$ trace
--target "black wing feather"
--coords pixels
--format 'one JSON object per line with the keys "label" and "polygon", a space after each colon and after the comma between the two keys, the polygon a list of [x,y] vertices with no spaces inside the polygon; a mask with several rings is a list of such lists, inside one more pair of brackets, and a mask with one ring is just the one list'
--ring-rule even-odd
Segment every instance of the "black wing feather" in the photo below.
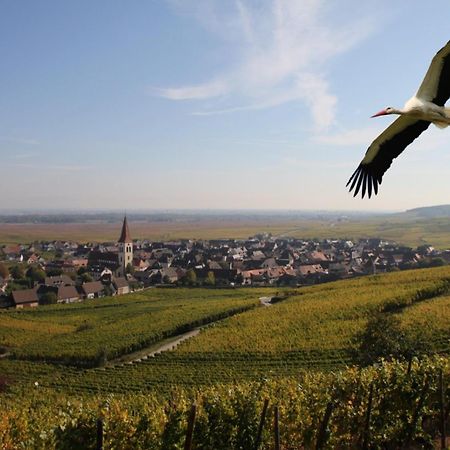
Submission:
{"label": "black wing feather", "polygon": [[349,192],[355,189],[353,197],[356,197],[361,188],[361,198],[364,198],[367,189],[369,199],[372,194],[372,185],[375,196],[378,192],[378,186],[381,184],[383,175],[389,168],[394,158],[400,155],[406,147],[410,144],[424,131],[428,128],[431,122],[416,119],[405,116],[401,116],[383,132],[380,136],[375,139],[367,151],[365,157],[350,178],[346,186],[350,185]]}

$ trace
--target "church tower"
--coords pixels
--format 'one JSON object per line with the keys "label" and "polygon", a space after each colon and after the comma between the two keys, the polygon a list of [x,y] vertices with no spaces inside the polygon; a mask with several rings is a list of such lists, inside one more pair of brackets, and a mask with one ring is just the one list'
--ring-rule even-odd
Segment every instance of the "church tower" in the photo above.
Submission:
{"label": "church tower", "polygon": [[118,259],[119,267],[117,271],[118,276],[121,277],[125,276],[128,264],[132,264],[133,258],[133,246],[132,241],[129,230],[126,215],[124,218],[121,234],[118,241],[119,250],[118,255]]}

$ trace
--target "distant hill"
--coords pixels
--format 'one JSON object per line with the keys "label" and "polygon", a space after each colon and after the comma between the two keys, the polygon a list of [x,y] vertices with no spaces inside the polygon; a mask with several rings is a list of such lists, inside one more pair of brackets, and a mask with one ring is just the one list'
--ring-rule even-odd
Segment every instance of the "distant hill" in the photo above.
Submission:
{"label": "distant hill", "polygon": [[421,207],[408,210],[403,214],[411,216],[415,216],[419,218],[431,218],[446,217],[450,217],[450,205],[436,205],[438,206]]}

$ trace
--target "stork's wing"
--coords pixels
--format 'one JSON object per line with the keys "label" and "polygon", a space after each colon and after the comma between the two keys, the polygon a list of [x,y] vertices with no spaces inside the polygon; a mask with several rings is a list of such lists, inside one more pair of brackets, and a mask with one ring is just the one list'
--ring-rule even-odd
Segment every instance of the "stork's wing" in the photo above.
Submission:
{"label": "stork's wing", "polygon": [[442,107],[450,97],[450,40],[434,57],[422,82],[416,95],[421,99],[432,102]]}
{"label": "stork's wing", "polygon": [[347,186],[351,184],[349,189],[350,193],[355,187],[354,198],[361,189],[362,198],[364,198],[367,189],[369,199],[372,196],[372,187],[376,195],[378,192],[378,185],[382,183],[382,178],[394,159],[411,143],[424,131],[428,128],[431,122],[420,120],[406,116],[402,116],[397,119],[373,141],[360,164],[349,180]]}

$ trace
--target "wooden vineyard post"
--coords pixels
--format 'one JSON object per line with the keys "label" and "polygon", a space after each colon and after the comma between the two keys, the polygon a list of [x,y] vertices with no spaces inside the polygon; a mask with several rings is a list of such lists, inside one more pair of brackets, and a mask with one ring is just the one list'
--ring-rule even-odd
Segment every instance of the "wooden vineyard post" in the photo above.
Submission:
{"label": "wooden vineyard post", "polygon": [[440,422],[441,444],[441,449],[446,449],[446,434],[445,413],[445,409],[444,386],[443,371],[444,370],[440,369],[439,374],[439,393],[440,415]]}
{"label": "wooden vineyard post", "polygon": [[364,429],[363,438],[362,448],[363,450],[367,450],[369,448],[370,430],[370,421],[372,409],[373,395],[374,386],[372,382],[370,389],[368,403],[365,425]]}
{"label": "wooden vineyard post", "polygon": [[407,375],[411,375],[410,374],[412,367],[412,355],[410,355],[408,359],[407,374]]}
{"label": "wooden vineyard post", "polygon": [[196,414],[196,405],[194,402],[191,407],[191,408],[188,420],[188,424],[185,443],[184,450],[191,450],[192,446],[193,433],[194,429]]}
{"label": "wooden vineyard post", "polygon": [[324,448],[326,444],[327,439],[326,432],[331,416],[334,406],[334,405],[333,401],[330,401],[327,405],[326,411],[325,412],[324,417],[320,426],[317,440],[316,445],[316,450],[320,450]]}
{"label": "wooden vineyard post", "polygon": [[416,426],[422,410],[425,403],[426,396],[428,392],[429,388],[429,378],[425,382],[425,383],[421,393],[419,399],[416,409],[414,411],[412,419],[404,446],[404,448],[409,448],[413,439]]}
{"label": "wooden vineyard post", "polygon": [[97,427],[96,425],[97,430],[96,449],[99,450],[103,450],[103,421],[100,417],[98,420],[97,418]]}
{"label": "wooden vineyard post", "polygon": [[263,409],[262,411],[259,425],[255,444],[255,450],[258,450],[261,442],[262,433],[265,421],[269,400],[265,398],[264,402]]}
{"label": "wooden vineyard post", "polygon": [[274,449],[276,450],[280,450],[280,441],[279,422],[279,410],[278,406],[275,406],[274,411],[274,434],[275,442]]}

